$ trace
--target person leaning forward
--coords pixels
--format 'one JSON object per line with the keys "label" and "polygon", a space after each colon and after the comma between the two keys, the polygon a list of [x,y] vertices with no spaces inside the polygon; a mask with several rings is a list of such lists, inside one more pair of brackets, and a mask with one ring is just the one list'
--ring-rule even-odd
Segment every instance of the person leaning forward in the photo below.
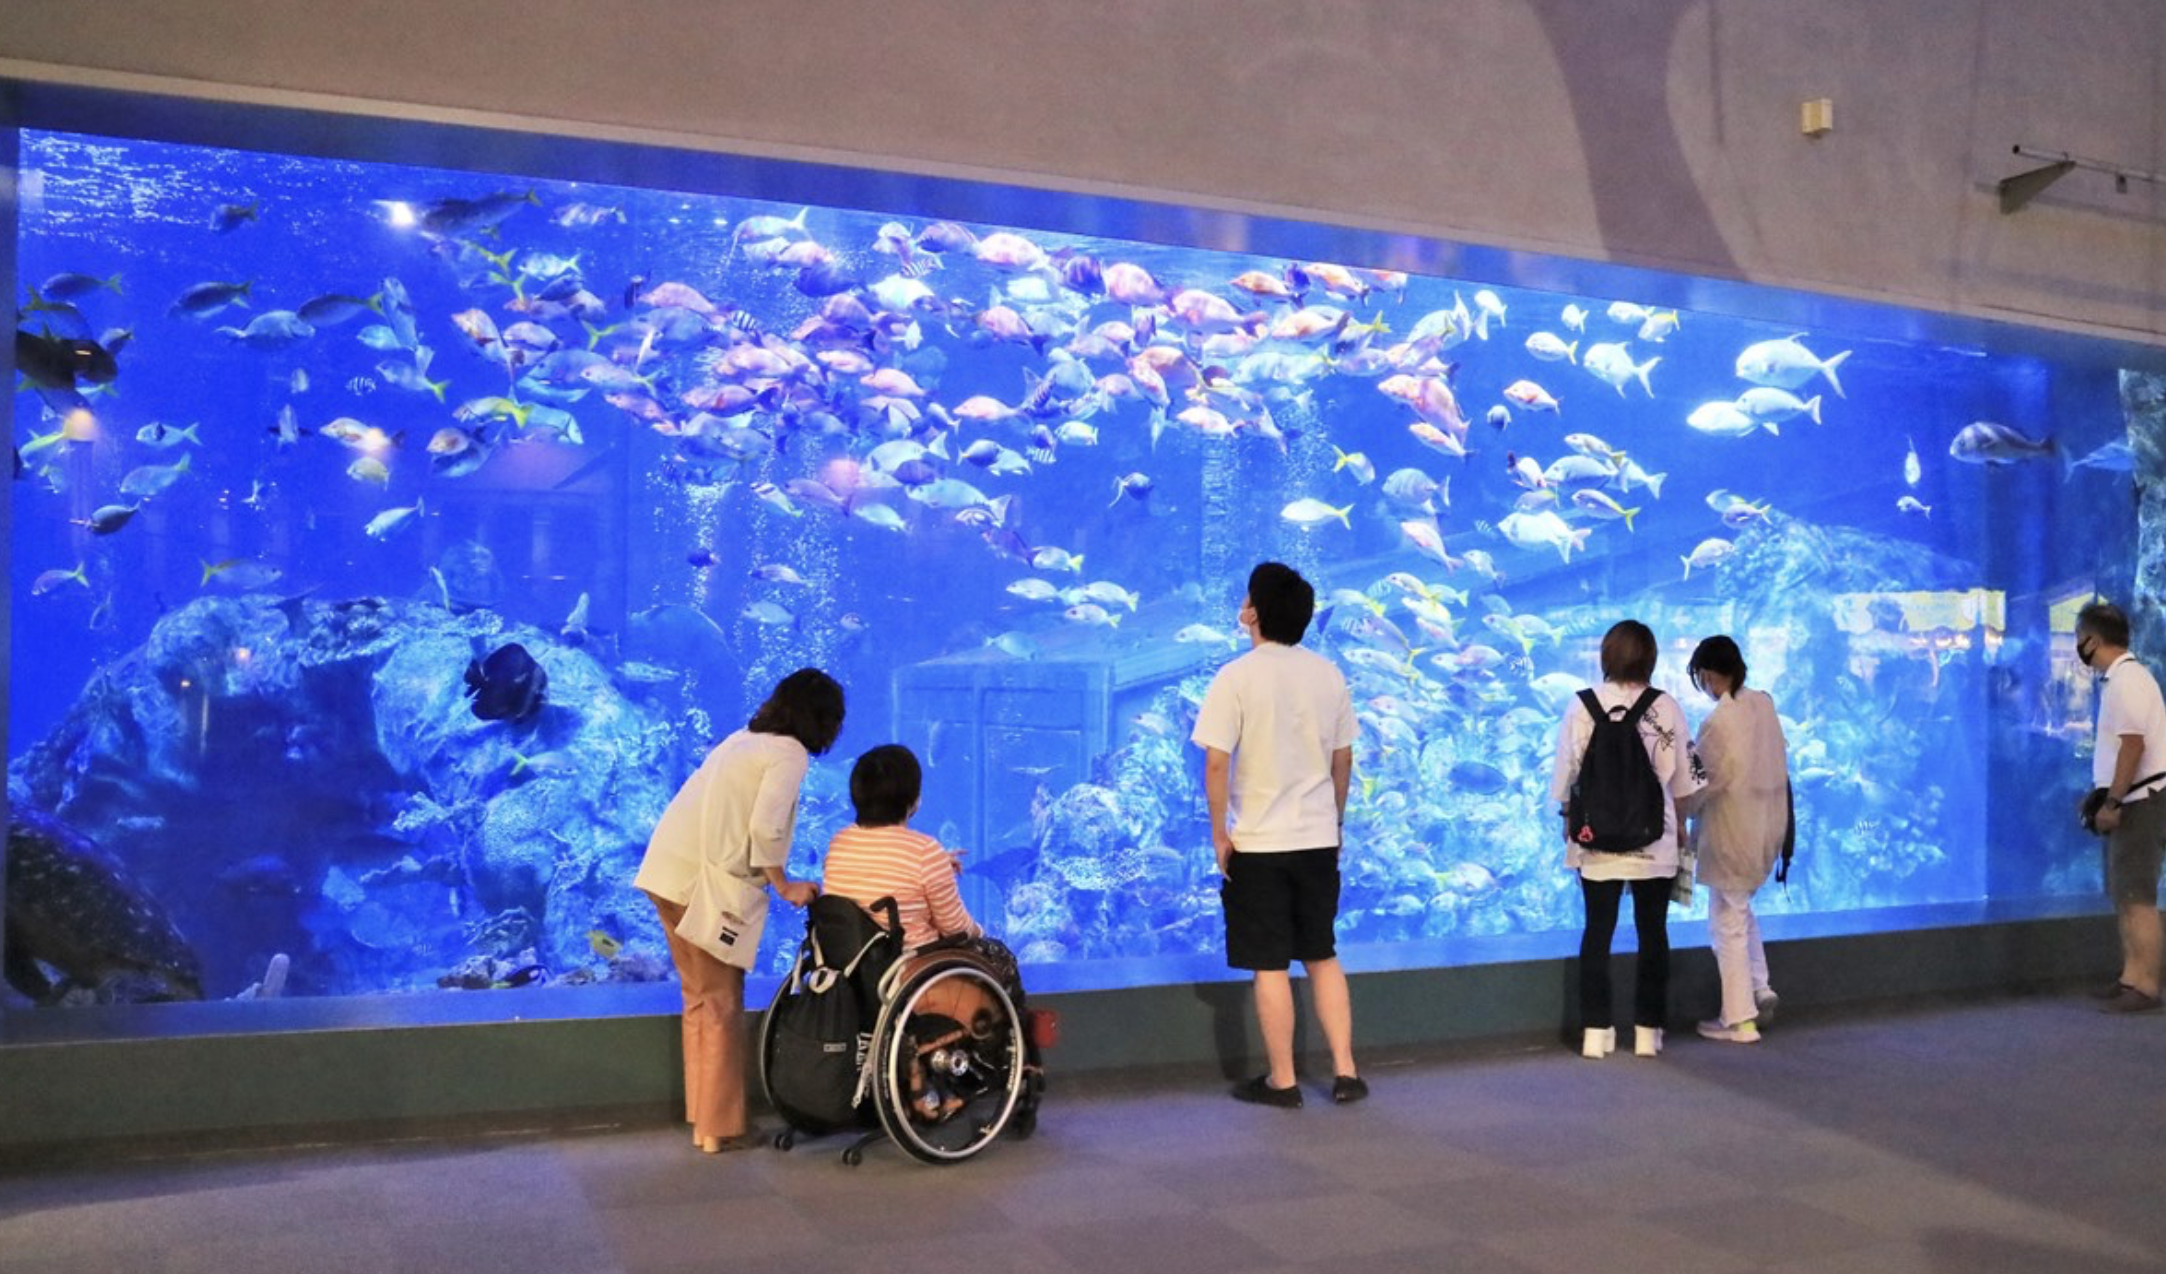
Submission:
{"label": "person leaning forward", "polygon": [[2162,856],[2166,851],[2166,706],[2154,675],[2129,653],[2130,630],[2126,615],[2110,603],[2094,602],[2078,612],[2075,645],[2079,659],[2098,675],[2100,706],[2093,757],[2093,786],[2104,793],[2094,818],[2095,830],[2106,838],[2106,885],[2116,913],[2124,965],[2116,982],[2101,992],[2104,1010],[2112,1014],[2160,1011],[2162,925],[2157,903]]}
{"label": "person leaning forward", "polygon": [[1302,1106],[1293,1053],[1295,1010],[1289,969],[1295,959],[1303,963],[1311,986],[1312,1006],[1333,1058],[1333,1101],[1359,1101],[1368,1092],[1354,1065],[1348,979],[1336,957],[1334,931],[1340,888],[1341,833],[1350,785],[1356,724],[1344,675],[1329,660],[1298,645],[1314,613],[1315,590],[1296,570],[1270,561],[1252,571],[1239,622],[1251,635],[1252,649],[1217,672],[1201,704],[1191,740],[1206,749],[1206,791],[1226,922],[1228,965],[1253,972],[1255,1008],[1269,1069],[1233,1090],[1238,1100],[1287,1108]]}

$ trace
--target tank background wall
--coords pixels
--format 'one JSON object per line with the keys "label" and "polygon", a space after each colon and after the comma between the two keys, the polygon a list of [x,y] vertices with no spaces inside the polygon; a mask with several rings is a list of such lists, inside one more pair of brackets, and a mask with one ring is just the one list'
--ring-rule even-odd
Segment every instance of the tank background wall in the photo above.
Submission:
{"label": "tank background wall", "polygon": [[[1368,0],[1360,5],[1281,0],[1107,0],[1080,6],[901,0],[875,9],[841,0],[653,0],[621,15],[577,0],[380,0],[367,6],[298,7],[276,0],[0,5],[0,74],[63,82],[97,80],[94,70],[174,79],[161,90],[239,101],[339,94],[351,109],[431,118],[472,111],[525,118],[573,135],[669,134],[675,145],[1144,197],[1776,284],[2160,343],[2166,339],[2166,190],[2074,172],[2014,217],[1999,213],[1994,183],[2035,164],[2010,154],[2012,144],[2074,152],[2144,171],[2166,169],[2166,8],[2148,0],[1944,0],[1915,6],[1856,0],[1785,6],[1744,0]],[[1812,141],[1799,133],[1801,101],[1833,98],[1835,131]]]}

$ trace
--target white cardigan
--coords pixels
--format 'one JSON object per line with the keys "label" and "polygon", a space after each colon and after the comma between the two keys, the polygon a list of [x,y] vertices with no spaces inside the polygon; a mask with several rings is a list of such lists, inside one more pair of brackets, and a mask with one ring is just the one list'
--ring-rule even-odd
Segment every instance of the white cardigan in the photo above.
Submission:
{"label": "white cardigan", "polygon": [[1696,746],[1708,783],[1686,807],[1693,817],[1692,840],[1698,856],[1697,880],[1708,887],[1750,892],[1766,881],[1780,852],[1788,820],[1786,743],[1772,698],[1762,690],[1742,689],[1720,699],[1701,727]]}
{"label": "white cardigan", "polygon": [[673,798],[653,832],[634,886],[679,906],[687,903],[702,869],[711,865],[743,879],[757,879],[766,867],[785,867],[794,833],[801,784],[810,765],[807,750],[794,737],[740,730],[716,746]]}

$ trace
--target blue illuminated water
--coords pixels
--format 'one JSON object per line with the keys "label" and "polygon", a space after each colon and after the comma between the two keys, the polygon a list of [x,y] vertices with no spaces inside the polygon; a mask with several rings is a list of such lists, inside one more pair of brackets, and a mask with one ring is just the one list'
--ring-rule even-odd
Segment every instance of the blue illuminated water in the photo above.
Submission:
{"label": "blue illuminated water", "polygon": [[[666,975],[658,927],[629,884],[648,828],[695,760],[793,667],[825,666],[851,695],[844,738],[808,781],[795,866],[805,874],[847,811],[848,758],[899,739],[928,764],[920,827],[971,853],[965,899],[1033,965],[1208,955],[1221,939],[1191,714],[1224,657],[1248,566],[1270,556],[1308,572],[1327,606],[1308,640],[1347,669],[1362,720],[1340,936],[1355,945],[1574,929],[1579,921],[1545,790],[1556,720],[1610,622],[1637,616],[1665,641],[1658,682],[1704,713],[1681,668],[1700,636],[1732,632],[1785,715],[1799,797],[1800,867],[1765,909],[1821,912],[2081,892],[2096,873],[2059,810],[2081,783],[2069,742],[2087,723],[2049,612],[2122,568],[2132,533],[2126,472],[2063,464],[2125,435],[2111,373],[1841,329],[1803,331],[1697,312],[1611,315],[1618,299],[1348,270],[1248,256],[1007,228],[1046,264],[982,262],[997,225],[921,249],[924,218],[713,197],[39,133],[23,135],[18,266],[27,332],[120,345],[110,393],[17,392],[9,722],[12,800],[71,825],[119,864],[120,893],[152,899],[201,961],[206,995],[241,994],[286,954],[286,995],[643,980]],[[1775,426],[1706,433],[1687,418],[1752,391],[1739,354],[1788,337],[1836,373],[1801,372]],[[459,691],[468,660],[515,640],[549,671],[548,708],[530,722],[476,720]],[[391,280],[410,297],[413,328],[369,310],[272,349],[218,333],[332,293],[390,303]],[[1077,256],[1230,302],[1238,335],[1101,294]],[[1655,484],[1597,477],[1532,510],[1512,463],[1624,452]],[[1389,377],[1444,385],[1466,425],[1459,458],[1422,443]],[[1959,462],[1950,442],[1977,420],[2053,441],[2058,455],[1998,466]],[[171,307],[202,282],[248,283],[247,307],[194,318]],[[119,280],[54,309],[36,288],[63,271]],[[84,966],[114,972],[134,921],[109,916]],[[1442,484],[1432,514],[1383,490],[1406,468]],[[1649,371],[1599,378],[1579,361],[1606,342]],[[440,200],[508,200],[460,226]],[[94,535],[99,508],[140,503],[124,527]],[[1522,380],[1557,400],[1552,412],[1505,400]],[[873,448],[908,439],[932,454],[874,462]],[[138,437],[154,422],[195,433],[167,448]],[[1585,539],[1583,550],[1528,543],[1530,528]],[[1299,304],[1341,311],[1280,334]],[[1553,360],[1528,345],[1538,332],[1575,348]],[[1168,383],[1136,391],[1139,355]],[[908,375],[886,402],[867,375]],[[794,942],[778,915],[769,965]],[[1457,432],[1431,388],[1429,423]]]}

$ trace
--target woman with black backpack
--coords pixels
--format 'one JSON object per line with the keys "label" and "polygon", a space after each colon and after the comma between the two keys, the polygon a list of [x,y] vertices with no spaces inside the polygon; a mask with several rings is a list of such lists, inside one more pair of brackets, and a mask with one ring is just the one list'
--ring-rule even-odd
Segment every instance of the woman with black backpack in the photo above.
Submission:
{"label": "woman with black backpack", "polygon": [[1683,838],[1676,802],[1700,788],[1685,718],[1675,700],[1650,686],[1659,653],[1653,633],[1639,621],[1625,620],[1606,632],[1599,651],[1603,684],[1580,692],[1565,710],[1558,737],[1551,792],[1565,821],[1566,866],[1579,874],[1586,917],[1580,951],[1580,1002],[1583,1056],[1598,1060],[1615,1050],[1609,954],[1624,891],[1630,885],[1639,950],[1634,1008],[1635,1055],[1659,1056],[1666,1017],[1669,956],[1666,918]]}

